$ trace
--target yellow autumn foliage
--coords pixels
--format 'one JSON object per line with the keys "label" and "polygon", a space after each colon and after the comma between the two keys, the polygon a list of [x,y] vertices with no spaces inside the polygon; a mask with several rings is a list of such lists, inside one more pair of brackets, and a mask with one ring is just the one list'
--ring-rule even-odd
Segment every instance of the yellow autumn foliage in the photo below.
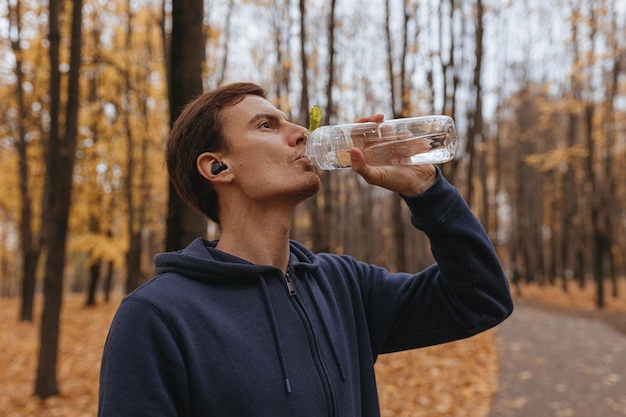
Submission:
{"label": "yellow autumn foliage", "polygon": [[545,172],[559,167],[563,165],[580,165],[583,159],[588,156],[588,150],[582,145],[579,144],[568,147],[558,147],[539,153],[527,155],[524,157],[524,161],[538,170]]}
{"label": "yellow autumn foliage", "polygon": [[120,267],[124,265],[125,259],[125,254],[128,249],[127,239],[122,235],[109,237],[99,233],[82,233],[84,234],[70,236],[68,243],[68,251],[76,253],[86,253],[89,257],[89,264],[98,261],[113,262],[116,267]]}

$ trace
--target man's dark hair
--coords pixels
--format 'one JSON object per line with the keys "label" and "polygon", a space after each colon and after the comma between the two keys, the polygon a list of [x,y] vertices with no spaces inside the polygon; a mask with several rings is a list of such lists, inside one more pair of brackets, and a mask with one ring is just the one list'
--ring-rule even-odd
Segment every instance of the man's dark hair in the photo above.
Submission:
{"label": "man's dark hair", "polygon": [[203,94],[185,106],[172,128],[166,145],[165,158],[170,179],[174,187],[183,200],[191,206],[204,214],[210,219],[219,224],[219,208],[217,195],[211,182],[199,173],[196,165],[198,156],[205,152],[228,152],[229,144],[222,134],[223,122],[221,111],[224,107],[234,105],[242,101],[246,95],[255,95],[266,98],[267,94],[266,90],[256,84],[243,82],[226,85]]}

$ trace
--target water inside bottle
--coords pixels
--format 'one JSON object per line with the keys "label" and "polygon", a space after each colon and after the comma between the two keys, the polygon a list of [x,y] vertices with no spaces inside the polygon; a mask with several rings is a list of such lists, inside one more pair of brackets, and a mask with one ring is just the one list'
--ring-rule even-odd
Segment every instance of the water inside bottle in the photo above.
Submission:
{"label": "water inside bottle", "polygon": [[[454,155],[454,148],[450,142],[448,133],[443,132],[433,133],[435,134],[422,135],[404,139],[383,141],[376,141],[371,145],[365,144],[363,151],[368,164],[377,166],[396,165],[437,164],[450,160]],[[338,151],[336,154],[336,159],[341,166],[348,167],[351,165],[348,151]]]}

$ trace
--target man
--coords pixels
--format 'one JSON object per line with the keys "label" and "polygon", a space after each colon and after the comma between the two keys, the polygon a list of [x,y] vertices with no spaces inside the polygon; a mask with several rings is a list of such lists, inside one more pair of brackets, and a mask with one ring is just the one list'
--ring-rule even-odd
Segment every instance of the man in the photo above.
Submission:
{"label": "man", "polygon": [[[400,193],[410,207],[413,225],[428,235],[437,264],[417,274],[396,273],[357,261],[351,257],[312,253],[302,245],[288,239],[294,208],[317,191],[321,183],[311,163],[303,156],[307,130],[288,121],[266,98],[265,90],[254,84],[236,82],[201,96],[185,108],[172,130],[165,156],[171,180],[183,199],[221,225],[221,238],[213,242],[198,238],[181,252],[160,254],[155,259],[157,276],[124,299],[112,324],[104,352],[101,372],[99,416],[315,416],[379,416],[379,407],[373,366],[378,354],[421,347],[468,337],[498,324],[512,312],[512,301],[504,274],[488,237],[457,191],[447,183],[434,166],[370,167],[358,149],[350,150],[352,169],[370,183]],[[382,122],[381,114],[360,120]]]}

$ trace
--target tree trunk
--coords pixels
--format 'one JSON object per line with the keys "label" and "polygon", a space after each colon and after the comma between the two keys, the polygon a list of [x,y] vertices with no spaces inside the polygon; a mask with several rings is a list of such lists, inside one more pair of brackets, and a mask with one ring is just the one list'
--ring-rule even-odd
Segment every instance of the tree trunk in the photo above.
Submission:
{"label": "tree trunk", "polygon": [[406,228],[404,224],[404,218],[403,207],[404,203],[400,197],[396,195],[394,195],[391,201],[391,213],[392,235],[395,248],[393,249],[395,265],[395,271],[407,271],[407,260],[405,248],[406,244]]}
{"label": "tree trunk", "polygon": [[[589,198],[591,217],[591,258],[592,270],[596,286],[596,308],[603,308],[605,304],[604,289],[604,263],[606,250],[611,248],[607,245],[608,240],[607,236],[608,231],[604,229],[605,223],[603,219],[606,207],[605,195],[604,190],[606,186],[603,180],[601,170],[596,168],[596,159],[601,160],[600,149],[597,149],[594,136],[595,128],[594,122],[595,104],[590,101],[585,104],[584,112],[585,140],[588,153],[586,162],[586,176],[591,192]],[[597,33],[597,16],[593,6],[590,10],[590,17],[588,23],[590,27],[589,41],[594,43]],[[586,87],[591,90],[591,85]]]}
{"label": "tree trunk", "polygon": [[107,263],[107,267],[105,276],[103,292],[104,292],[104,301],[108,303],[110,300],[110,295],[112,287],[113,278],[114,264],[111,260]]}
{"label": "tree trunk", "polygon": [[97,261],[90,265],[89,270],[89,278],[87,292],[87,299],[85,305],[88,306],[96,306],[96,295],[97,287],[99,280],[102,261]]}
{"label": "tree trunk", "polygon": [[[133,187],[137,161],[135,159],[135,137],[131,122],[131,114],[127,113],[123,115],[126,134],[126,165],[124,181],[124,193],[126,201],[128,216],[127,220],[128,250],[126,254],[126,293],[130,293],[139,286],[140,278],[141,231],[138,226],[137,214],[135,197],[136,189]],[[125,45],[129,55],[132,48],[133,24],[133,13],[130,1],[126,4],[128,20],[127,25]],[[133,91],[130,70],[127,68],[123,68],[122,73],[126,86],[124,93],[127,103],[132,103],[132,97],[131,96]],[[144,200],[140,195],[139,200]]]}
{"label": "tree trunk", "polygon": [[232,16],[234,8],[234,0],[228,0],[228,5],[226,13],[224,17],[226,24],[223,32],[224,38],[222,45],[223,52],[221,65],[217,79],[217,86],[219,86],[223,83],[226,78],[228,63],[229,50],[231,33],[231,28]]}
{"label": "tree trunk", "polygon": [[[47,238],[48,248],[44,280],[44,304],[41,325],[41,339],[34,395],[44,398],[60,393],[57,382],[57,365],[59,338],[59,324],[63,292],[63,280],[65,261],[68,218],[71,200],[72,178],[76,147],[79,100],[79,78],[81,58],[81,46],[82,0],[73,0],[70,54],[70,69],[68,83],[68,98],[66,111],[64,136],[51,134],[46,173],[46,185],[49,191],[46,195],[51,198],[47,205],[48,211],[44,216],[44,220],[49,225]],[[58,13],[63,5],[57,0],[50,0],[50,26],[51,48],[53,38],[57,43],[59,38],[58,25]],[[58,53],[58,46],[56,52],[51,52],[51,62],[55,63],[52,54]],[[58,67],[52,67],[52,74],[56,72]]]}
{"label": "tree trunk", "polygon": [[604,253],[607,249],[605,244],[606,240],[606,232],[603,228],[604,224],[602,218],[602,207],[604,203],[602,196],[602,189],[603,185],[599,183],[594,167],[594,160],[596,155],[593,137],[593,119],[594,109],[593,104],[588,103],[585,108],[585,136],[588,154],[586,168],[586,177],[592,191],[589,200],[591,215],[591,248],[592,270],[594,279],[596,283],[596,307],[603,308],[605,304],[603,271]]}
{"label": "tree trunk", "polygon": [[[459,14],[459,7],[456,0],[448,0],[448,15],[446,16],[444,12],[444,1],[440,2],[438,15],[439,19],[439,32],[438,36],[440,44],[439,58],[442,76],[442,107],[438,112],[453,117],[457,117],[456,97],[460,81],[459,71],[462,66],[456,65],[457,44],[456,42],[460,37],[454,31],[455,14]],[[440,167],[444,176],[452,180],[459,189],[461,185],[461,180],[463,180],[458,173],[458,169],[460,162],[459,158],[445,164]],[[447,51],[445,50],[442,41],[445,37],[449,39]],[[445,34],[443,32],[447,18],[449,32]],[[467,175],[467,187],[471,186],[471,177]],[[432,78],[429,82],[433,91],[432,82]],[[447,53],[447,60],[443,57]]]}
{"label": "tree trunk", "polygon": [[[172,30],[169,48],[169,59],[170,76],[168,82],[168,88],[170,112],[170,121],[172,125],[179,115],[182,108],[190,101],[202,93],[202,69],[205,58],[205,38],[203,28],[203,19],[204,13],[202,0],[173,0],[172,5]],[[168,190],[169,198],[167,220],[166,247],[167,251],[177,250],[183,248],[195,238],[207,236],[207,220],[203,215],[183,202],[170,182]]]}
{"label": "tree trunk", "polygon": [[[60,108],[60,73],[59,69],[60,39],[59,16],[63,7],[63,0],[49,0],[49,34],[48,32],[50,63],[50,127],[46,160],[46,174],[43,192],[42,225],[42,237],[46,246],[48,246],[52,237],[52,217],[53,195],[52,191],[57,173],[57,159],[60,154],[59,150],[60,142],[59,134]],[[46,259],[46,278],[44,284],[44,292],[45,300],[41,326],[39,359],[34,394],[43,398],[58,394],[56,371],[58,339],[58,321],[61,303],[62,285],[59,291],[55,276],[51,275],[53,265],[49,265]],[[51,254],[46,257],[55,260]]]}
{"label": "tree trunk", "polygon": [[[609,268],[611,284],[611,293],[614,298],[618,298],[619,286],[615,252],[618,250],[614,247],[618,242],[616,222],[611,213],[619,212],[620,206],[616,184],[623,178],[618,175],[614,160],[617,143],[616,134],[614,127],[616,122],[616,101],[619,96],[619,85],[620,75],[623,71],[623,62],[626,57],[624,54],[615,54],[611,67],[606,76],[607,93],[604,102],[605,110],[603,114],[603,121],[605,142],[604,167],[604,185],[603,195],[607,203],[604,208],[608,211],[604,216],[604,225],[607,235],[607,254],[609,261]],[[614,4],[612,10],[607,11],[611,17],[609,44],[615,51],[619,51],[619,43],[618,14]]]}
{"label": "tree trunk", "polygon": [[[88,196],[90,206],[93,207],[89,214],[87,222],[89,232],[95,234],[105,234],[108,232],[102,229],[105,227],[111,229],[112,225],[104,219],[103,213],[109,211],[103,208],[103,194],[99,192],[92,196]],[[89,77],[88,92],[88,101],[87,105],[97,109],[89,127],[93,133],[99,132],[99,128],[98,124],[104,115],[102,103],[103,101],[98,92],[98,79],[101,75],[97,73]],[[100,267],[103,263],[103,259],[92,260],[93,253],[89,253],[90,259],[92,263],[89,268],[89,280],[87,290],[86,306],[95,306],[97,289],[100,279]],[[101,33],[97,25],[92,28],[90,34],[96,47],[100,47]],[[100,135],[94,134],[94,145],[98,140]]]}
{"label": "tree trunk", "polygon": [[483,45],[484,21],[484,11],[482,0],[476,0],[476,7],[475,48],[475,53],[474,55],[475,63],[473,83],[474,108],[472,125],[473,127],[473,133],[476,137],[475,144],[478,148],[477,156],[478,173],[481,190],[481,196],[479,208],[480,215],[480,219],[485,228],[490,229],[489,218],[490,209],[489,204],[489,190],[487,184],[488,160],[490,147],[486,145],[486,141],[483,123],[482,76],[482,61],[484,52]]}
{"label": "tree trunk", "polygon": [[16,36],[10,41],[16,60],[15,70],[16,80],[16,91],[19,119],[17,124],[18,130],[16,145],[19,159],[18,167],[19,187],[21,204],[20,221],[20,248],[22,256],[22,283],[20,321],[32,321],[35,289],[36,285],[36,268],[40,253],[39,244],[33,233],[32,226],[32,202],[29,181],[27,142],[25,138],[25,123],[27,115],[24,99],[23,82],[21,36],[21,2],[17,0],[14,6],[10,6],[10,16],[9,23]]}
{"label": "tree trunk", "polygon": [[[473,186],[476,172],[483,188],[487,179],[483,179],[484,171],[483,165],[485,156],[481,146],[483,141],[482,95],[481,80],[482,67],[483,9],[481,0],[477,0],[476,6],[475,61],[475,65],[473,73],[472,92],[474,100],[468,111],[468,120],[467,143],[466,149],[468,153],[467,195],[466,196],[468,202],[473,202],[475,191]],[[479,208],[479,214],[481,222],[486,226],[487,207],[480,207],[485,205],[482,198]],[[483,197],[487,191],[483,189]]]}
{"label": "tree trunk", "polygon": [[[332,192],[331,174],[327,171],[318,171],[321,182],[320,192],[312,200],[312,213],[314,220],[312,226],[312,251],[317,252],[331,252],[331,226],[332,202],[335,197]],[[302,90],[300,104],[301,114],[306,115],[309,107],[308,76],[307,70],[308,66],[308,55],[306,51],[307,42],[306,29],[306,0],[300,0],[299,4],[300,16],[300,54],[302,70]],[[327,102],[326,111],[324,112],[322,124],[329,124],[333,110],[332,95],[332,86],[333,78],[331,74],[335,71],[332,67],[334,60],[334,21],[335,9],[333,0],[329,14],[328,26],[329,64],[328,72],[329,76],[326,88]]]}
{"label": "tree trunk", "polygon": [[125,289],[127,294],[138,288],[142,281],[141,268],[141,233],[138,231],[133,231],[129,239],[129,249],[126,254],[126,267],[127,273],[126,287]]}

